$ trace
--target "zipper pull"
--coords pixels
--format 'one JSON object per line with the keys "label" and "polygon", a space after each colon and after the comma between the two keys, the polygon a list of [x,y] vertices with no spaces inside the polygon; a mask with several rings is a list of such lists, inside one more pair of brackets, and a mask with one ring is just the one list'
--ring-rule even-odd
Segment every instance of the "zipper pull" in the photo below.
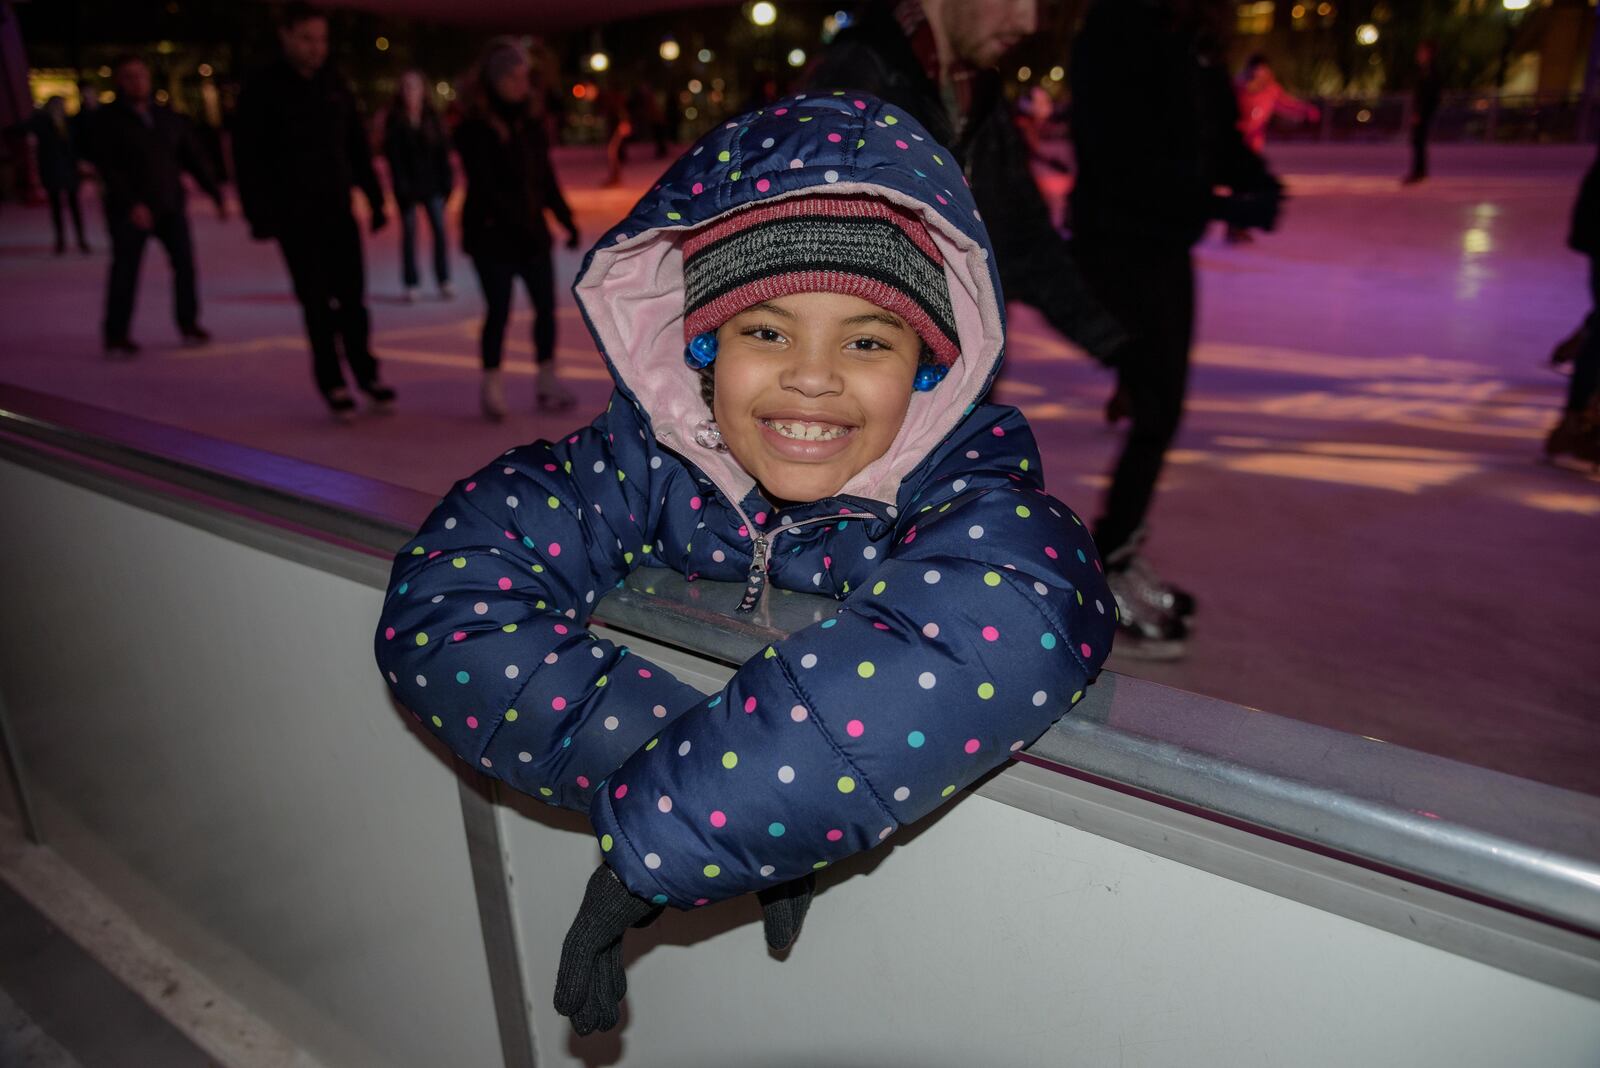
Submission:
{"label": "zipper pull", "polygon": [[767,581],[768,555],[768,538],[757,530],[753,535],[752,561],[747,576],[747,584],[745,593],[736,611],[742,613],[752,612],[761,598]]}

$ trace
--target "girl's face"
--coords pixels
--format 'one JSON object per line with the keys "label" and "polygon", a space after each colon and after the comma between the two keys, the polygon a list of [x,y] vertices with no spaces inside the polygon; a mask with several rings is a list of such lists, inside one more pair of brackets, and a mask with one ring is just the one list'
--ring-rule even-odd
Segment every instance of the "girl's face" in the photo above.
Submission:
{"label": "girl's face", "polygon": [[731,455],[777,503],[815,501],[835,494],[856,474],[887,451],[897,435],[909,404],[922,341],[898,316],[856,296],[821,292],[792,295],[755,305],[720,327],[714,372],[714,415]]}

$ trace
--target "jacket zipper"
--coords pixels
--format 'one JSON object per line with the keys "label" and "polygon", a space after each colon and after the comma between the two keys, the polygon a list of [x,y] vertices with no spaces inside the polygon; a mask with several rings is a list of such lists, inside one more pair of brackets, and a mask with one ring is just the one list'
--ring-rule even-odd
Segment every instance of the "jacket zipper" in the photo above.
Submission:
{"label": "jacket zipper", "polygon": [[739,507],[735,505],[735,509],[751,533],[753,543],[751,564],[747,574],[745,594],[736,610],[739,614],[753,611],[759,602],[767,584],[770,562],[771,542],[782,533],[818,523],[852,519],[869,520],[879,518],[871,513],[842,513],[830,516],[822,516],[781,526],[770,534],[760,532]]}

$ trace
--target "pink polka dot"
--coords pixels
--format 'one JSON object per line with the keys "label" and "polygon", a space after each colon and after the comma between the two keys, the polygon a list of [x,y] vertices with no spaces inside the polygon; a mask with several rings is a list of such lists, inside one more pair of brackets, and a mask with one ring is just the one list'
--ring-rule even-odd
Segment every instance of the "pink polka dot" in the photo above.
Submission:
{"label": "pink polka dot", "polygon": [[552,463],[548,463],[544,465],[544,469],[548,472],[554,472],[558,469],[556,465]]}
{"label": "pink polka dot", "polygon": [[743,706],[744,712],[747,714],[753,713],[757,706],[757,700],[754,696],[746,697]]}
{"label": "pink polka dot", "polygon": [[758,512],[753,516],[754,520],[758,525],[766,523],[767,517],[767,513],[763,512]]}
{"label": "pink polka dot", "polygon": [[477,717],[468,715],[465,721],[467,725],[470,729],[476,729],[479,724]]}
{"label": "pink polka dot", "polygon": [[864,101],[859,99],[853,101],[854,106],[858,109],[863,109],[867,106]]}
{"label": "pink polka dot", "polygon": [[576,444],[579,439],[577,435],[571,435],[567,440],[567,444]]}
{"label": "pink polka dot", "polygon": [[941,205],[947,205],[948,201],[942,195],[936,194],[936,201]]}
{"label": "pink polka dot", "polygon": [[703,192],[704,185],[699,182],[695,182],[691,188],[691,194],[697,195]]}
{"label": "pink polka dot", "polygon": [[452,640],[458,642],[464,640],[467,635],[465,631],[457,631],[452,636]]}
{"label": "pink polka dot", "polygon": [[888,625],[881,622],[875,621],[873,624],[874,628],[884,631],[888,631],[890,629]]}
{"label": "pink polka dot", "polygon": [[702,897],[695,900],[694,905],[696,907],[705,906],[710,900]]}
{"label": "pink polka dot", "polygon": [[690,498],[689,504],[692,510],[698,510],[702,507],[703,501],[699,496],[694,496]]}
{"label": "pink polka dot", "polygon": [[832,560],[831,556],[827,555],[824,555],[823,560],[825,568],[831,568]]}
{"label": "pink polka dot", "polygon": [[387,640],[391,640],[395,637],[396,631],[392,626],[385,629],[385,637]]}
{"label": "pink polka dot", "polygon": [[497,581],[498,588],[503,591],[511,589],[512,585],[512,580],[508,577],[502,577]]}
{"label": "pink polka dot", "polygon": [[738,529],[738,533],[740,537],[749,537],[747,525],[740,524],[742,525]]}
{"label": "pink polka dot", "polygon": [[465,486],[465,490],[469,492],[475,489],[477,484],[474,480],[473,482],[468,482]]}
{"label": "pink polka dot", "polygon": [[803,722],[808,717],[808,710],[802,705],[794,705],[790,711],[791,719],[795,722]]}
{"label": "pink polka dot", "polygon": [[964,746],[965,752],[969,754],[976,753],[980,747],[979,739],[973,738],[967,741]]}
{"label": "pink polka dot", "polygon": [[992,429],[992,434],[997,437],[1002,437],[1006,435],[1003,428],[997,426]]}
{"label": "pink polka dot", "polygon": [[898,148],[903,150],[908,149],[908,145],[905,141],[896,139],[895,144]]}
{"label": "pink polka dot", "polygon": [[639,668],[638,673],[639,677],[647,679],[652,677],[652,672],[646,668]]}
{"label": "pink polka dot", "polygon": [[910,544],[914,539],[916,535],[916,530],[913,528],[905,537],[902,542],[902,544]]}
{"label": "pink polka dot", "polygon": [[558,557],[561,553],[561,544],[553,542],[548,547],[549,554],[553,557]]}
{"label": "pink polka dot", "polygon": [[782,116],[788,112],[788,108],[779,108],[774,110],[773,114],[776,116]]}
{"label": "pink polka dot", "polygon": [[829,133],[827,139],[831,142],[838,143],[842,141],[842,138],[840,134],[835,132],[836,133]]}
{"label": "pink polka dot", "polygon": [[864,724],[859,719],[849,721],[846,728],[847,732],[851,738],[860,738],[864,732]]}
{"label": "pink polka dot", "polygon": [[589,781],[587,777],[582,775],[576,776],[576,784],[581,788],[587,788],[589,785]]}
{"label": "pink polka dot", "polygon": [[1047,557],[1051,559],[1057,559],[1059,554],[1052,546],[1046,546],[1043,551]]}
{"label": "pink polka dot", "polygon": [[551,700],[551,707],[556,711],[563,711],[567,704],[565,697],[557,696]]}
{"label": "pink polka dot", "polygon": [[436,550],[431,552],[426,556],[430,560],[442,554],[442,550]]}
{"label": "pink polka dot", "polygon": [[769,180],[762,178],[755,183],[758,192],[765,192],[769,190],[771,184]]}
{"label": "pink polka dot", "polygon": [[1080,653],[1086,658],[1092,656],[1092,650],[1089,644],[1083,642],[1080,646]]}
{"label": "pink polka dot", "polygon": [[993,642],[999,640],[999,630],[995,627],[991,625],[983,628],[981,634],[988,641]]}
{"label": "pink polka dot", "polygon": [[553,628],[555,633],[563,635],[568,634],[568,628],[563,624],[557,623]]}
{"label": "pink polka dot", "polygon": [[504,536],[508,539],[512,540],[516,540],[516,534],[508,530],[504,532]]}
{"label": "pink polka dot", "polygon": [[843,832],[839,829],[830,829],[826,835],[828,841],[833,842],[840,841],[843,837]]}
{"label": "pink polka dot", "polygon": [[628,792],[628,788],[626,784],[617,786],[614,792],[614,799],[619,800],[625,798]]}
{"label": "pink polka dot", "polygon": [[712,826],[716,828],[720,828],[724,827],[727,821],[725,813],[720,810],[714,810],[710,815],[709,820]]}

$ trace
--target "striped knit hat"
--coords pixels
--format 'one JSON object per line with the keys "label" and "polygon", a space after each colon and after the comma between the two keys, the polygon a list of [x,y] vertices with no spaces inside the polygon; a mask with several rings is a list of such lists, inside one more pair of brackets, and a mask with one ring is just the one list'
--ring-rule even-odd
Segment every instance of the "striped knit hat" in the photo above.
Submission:
{"label": "striped knit hat", "polygon": [[920,217],[886,201],[867,196],[819,195],[784,199],[731,213],[689,234],[683,244],[685,291],[685,340],[713,331],[752,305],[796,293],[833,292],[859,297],[900,316],[919,335],[935,365],[949,368],[960,354],[942,254]]}

